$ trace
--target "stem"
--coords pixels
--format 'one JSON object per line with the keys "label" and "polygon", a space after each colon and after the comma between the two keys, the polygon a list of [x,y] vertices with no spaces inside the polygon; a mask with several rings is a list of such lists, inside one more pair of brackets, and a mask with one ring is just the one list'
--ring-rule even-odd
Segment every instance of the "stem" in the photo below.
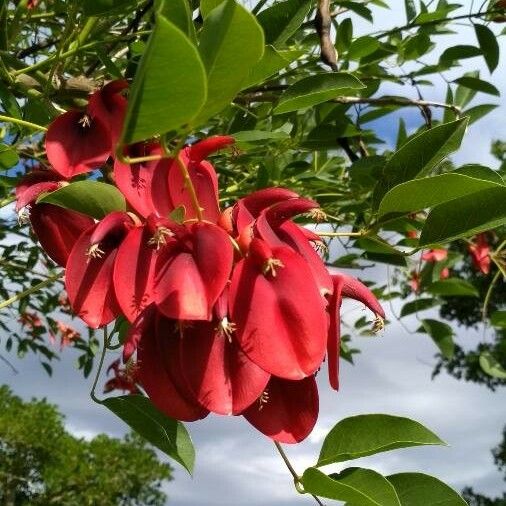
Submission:
{"label": "stem", "polygon": [[[279,443],[275,441],[274,444],[278,452],[282,458],[287,468],[292,476],[293,477],[296,489],[299,491],[299,488],[302,484],[300,480],[300,477],[295,470],[292,465],[282,447]],[[316,495],[310,494],[320,506],[325,506]]]}
{"label": "stem", "polygon": [[43,131],[47,131],[47,128],[43,126],[23,120],[17,118],[1,115],[0,116],[0,121],[15,124],[29,128],[35,130]]}
{"label": "stem", "polygon": [[502,274],[501,270],[498,270],[492,280],[485,297],[482,310],[482,320],[485,321],[487,316],[488,311],[488,307],[495,285],[499,279],[500,275]]}
{"label": "stem", "polygon": [[98,382],[103,365],[108,343],[108,339],[107,326],[104,326],[103,331],[103,343],[99,363],[98,367],[92,387],[90,392],[90,396],[94,402],[100,404],[104,403],[96,396],[95,392]]}
{"label": "stem", "polygon": [[364,233],[366,232],[316,232],[316,234],[322,237],[361,237],[367,234]]}
{"label": "stem", "polygon": [[14,303],[47,286],[51,284],[59,278],[61,277],[62,273],[59,273],[49,277],[49,278],[26,290],[17,294],[10,298],[0,303],[0,310]]}

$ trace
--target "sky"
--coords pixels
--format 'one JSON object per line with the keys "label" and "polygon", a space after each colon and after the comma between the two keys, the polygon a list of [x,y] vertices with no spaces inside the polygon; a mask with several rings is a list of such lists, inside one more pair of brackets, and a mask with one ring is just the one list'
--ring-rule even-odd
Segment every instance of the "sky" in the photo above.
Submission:
{"label": "sky", "polygon": [[[493,393],[482,386],[457,380],[443,373],[431,381],[436,349],[428,336],[412,332],[419,326],[414,316],[403,321],[405,328],[393,321],[379,337],[357,337],[354,342],[362,351],[354,366],[342,363],[340,393],[332,392],[326,383],[324,373],[319,375],[321,404],[319,421],[311,436],[300,445],[287,447],[287,452],[298,472],[315,462],[324,436],[339,419],[362,413],[385,413],[407,416],[421,422],[445,440],[449,446],[403,449],[353,461],[350,465],[369,467],[385,474],[403,471],[422,471],[436,476],[458,489],[471,484],[477,491],[496,496],[506,487],[494,464],[489,450],[498,443],[506,417],[506,391]],[[188,425],[197,450],[195,475],[192,479],[181,469],[176,467],[175,480],[166,487],[172,506],[282,506],[312,504],[311,497],[296,494],[291,478],[270,441],[259,434],[241,417],[210,416],[205,420]],[[104,408],[91,402],[89,395],[92,380],[84,380],[75,367],[76,356],[72,350],[65,350],[60,362],[55,364],[53,377],[49,378],[33,356],[20,360],[9,356],[19,372],[15,374],[0,362],[0,384],[6,383],[22,398],[43,397],[58,405],[65,415],[68,430],[79,436],[90,437],[102,432],[117,436],[124,434],[126,426]],[[470,128],[461,149],[453,158],[456,163],[479,163],[496,165],[489,152],[491,139],[506,137],[506,114],[498,109]],[[403,116],[410,128],[416,128],[422,120],[415,108],[396,113],[370,125],[391,143],[397,129],[399,114]],[[376,9],[374,30],[405,23],[404,12],[401,8],[390,11]],[[474,346],[483,333],[460,328],[456,330],[459,343]],[[475,43],[473,29],[461,27],[451,43]],[[425,99],[444,100],[445,89],[441,81],[435,87],[423,89]],[[493,81],[506,93],[506,65],[503,57]],[[401,93],[415,97],[415,90],[389,86],[384,93]],[[364,34],[371,30],[371,25],[358,20],[355,31]],[[374,270],[378,282],[387,277],[386,267],[380,266]],[[347,304],[345,312],[352,308],[355,316],[364,310],[359,304]],[[477,57],[469,62],[481,68],[485,79],[489,73]],[[490,96],[478,96],[474,103],[490,103]],[[434,61],[446,45],[440,45],[430,60]],[[342,465],[325,469],[332,472],[347,467]],[[499,44],[506,50],[503,37]],[[112,353],[107,359],[111,361],[116,357]],[[454,77],[464,72],[464,67]]]}

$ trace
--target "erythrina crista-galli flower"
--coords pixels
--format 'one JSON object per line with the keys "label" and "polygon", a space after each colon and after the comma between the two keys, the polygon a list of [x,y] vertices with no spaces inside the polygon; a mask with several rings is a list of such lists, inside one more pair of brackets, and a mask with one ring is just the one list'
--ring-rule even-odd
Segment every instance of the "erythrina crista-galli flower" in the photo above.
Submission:
{"label": "erythrina crista-galli flower", "polygon": [[[73,311],[93,329],[103,326],[122,316],[131,323],[123,347],[123,359],[129,371],[135,370],[126,383],[117,363],[114,378],[108,382],[108,391],[118,385],[133,393],[140,387],[163,413],[179,420],[190,421],[204,418],[211,412],[223,415],[241,415],[266,436],[278,442],[295,443],[309,436],[318,416],[318,392],[315,374],[327,359],[331,387],[337,390],[340,341],[340,309],[343,297],[350,297],[367,305],[380,323],[385,314],[372,292],[356,278],[340,273],[329,273],[318,252],[322,245],[318,235],[293,221],[298,215],[322,216],[318,203],[285,188],[266,188],[245,196],[228,208],[220,210],[217,173],[206,157],[234,143],[232,136],[213,136],[183,147],[169,158],[156,139],[122,148],[124,156],[117,159],[118,142],[126,110],[125,81],[113,81],[92,95],[85,111],[68,111],[52,122],[46,136],[47,157],[54,170],[34,170],[17,187],[18,210],[25,208],[37,237],[49,256],[65,268],[65,285]],[[74,177],[105,167],[112,167],[114,183],[128,202],[128,210],[111,212],[99,221],[75,212],[35,202],[41,193],[55,191]],[[127,157],[138,158],[132,164]]]}

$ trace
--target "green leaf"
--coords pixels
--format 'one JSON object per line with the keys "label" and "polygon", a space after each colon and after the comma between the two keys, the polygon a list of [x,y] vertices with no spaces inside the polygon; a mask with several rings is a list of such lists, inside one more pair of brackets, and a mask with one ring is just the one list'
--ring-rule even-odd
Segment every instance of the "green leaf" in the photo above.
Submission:
{"label": "green leaf", "polygon": [[345,89],[360,89],[365,87],[358,79],[351,74],[340,72],[334,73],[322,73],[307,77],[290,86],[281,97],[279,102],[274,110],[274,114],[280,114],[312,106],[332,99],[339,95],[339,91]]}
{"label": "green leaf", "polygon": [[497,227],[506,223],[506,188],[497,186],[439,205],[430,212],[423,227],[419,242],[419,246],[426,246],[449,241],[459,238],[473,235]]}
{"label": "green leaf", "polygon": [[463,111],[463,115],[469,117],[469,125],[477,121],[498,107],[498,105],[494,104],[481,104],[476,106],[475,106]]}
{"label": "green leaf", "polygon": [[427,178],[417,179],[400,184],[391,189],[384,197],[380,204],[378,213],[380,217],[392,213],[403,213],[425,209],[486,189],[501,186],[496,183],[489,181],[475,178],[460,174],[452,173],[448,173]]}
{"label": "green leaf", "polygon": [[505,183],[499,172],[493,170],[488,167],[478,164],[467,164],[460,167],[453,172],[455,173],[462,174],[476,179],[480,179],[490,181],[500,185],[504,185]]}
{"label": "green leaf", "polygon": [[118,189],[113,185],[95,181],[85,180],[71,183],[53,192],[41,195],[37,200],[37,203],[47,203],[80,212],[97,219],[101,219],[109,213],[115,211],[126,211],[126,202],[124,197]]}
{"label": "green leaf", "polygon": [[111,397],[106,399],[101,403],[110,410],[153,445],[180,464],[191,474],[194,466],[195,452],[191,439],[185,427],[181,422],[171,419],[155,408],[148,398],[140,395],[125,395],[127,396]]}
{"label": "green leaf", "polygon": [[438,320],[430,319],[422,319],[422,327],[417,332],[425,332],[429,334],[445,358],[449,359],[453,358],[455,346],[453,339],[453,331],[451,326]]}
{"label": "green leaf", "polygon": [[414,0],[404,0],[405,6],[406,15],[406,19],[408,23],[413,19],[416,17],[417,13],[415,4]]}
{"label": "green leaf", "polygon": [[227,0],[211,12],[205,20],[200,36],[199,50],[207,73],[208,89],[208,99],[194,123],[201,124],[230,104],[242,87],[252,68],[262,57],[264,49],[264,42],[261,28],[252,14],[234,0]]}
{"label": "green leaf", "polygon": [[200,11],[202,15],[203,18],[206,18],[210,13],[210,12],[223,2],[226,0],[200,0]]}
{"label": "green leaf", "polygon": [[137,4],[136,0],[83,0],[82,5],[84,15],[89,16],[93,16],[114,15],[127,10],[131,6]]}
{"label": "green leaf", "polygon": [[333,474],[328,476],[315,468],[309,468],[305,470],[301,479],[305,492],[321,497],[343,501],[358,506],[401,506],[394,488],[388,480],[380,474],[372,470],[360,468],[349,468],[338,474]]}
{"label": "green leaf", "polygon": [[[477,92],[478,91],[462,86],[457,86],[455,93],[455,98],[454,102],[457,106],[461,107],[465,107],[473,99]],[[478,71],[471,71],[473,72],[468,72],[464,74],[464,76],[476,78],[480,76]]]}
{"label": "green leaf", "polygon": [[248,131],[242,131],[233,133],[235,139],[237,143],[246,143],[263,142],[267,140],[285,140],[291,138],[287,133],[280,131],[273,132],[256,130],[252,130]]}
{"label": "green leaf", "polygon": [[158,14],[155,28],[150,38],[136,74],[131,90],[127,113],[122,138],[123,143],[134,143],[166,132],[180,129],[194,118],[205,102],[207,94],[205,70],[196,48],[182,31],[162,16]]}
{"label": "green leaf", "polygon": [[291,63],[299,58],[304,52],[295,50],[278,51],[271,46],[266,46],[264,52],[262,59],[252,67],[245,81],[243,82],[242,87],[244,89],[263,82],[268,78],[276,74],[281,70],[285,68]]}
{"label": "green leaf", "polygon": [[401,502],[402,506],[426,506],[430,505],[445,506],[467,506],[467,504],[458,493],[439,480],[431,476],[421,473],[398,473],[387,477],[394,487]]}
{"label": "green leaf", "polygon": [[259,13],[257,17],[258,21],[264,30],[266,43],[277,47],[285,43],[290,36],[294,34],[304,21],[309,12],[312,2],[311,0],[285,0],[277,3]]}
{"label": "green leaf", "polygon": [[491,314],[490,318],[490,322],[492,326],[502,328],[506,328],[506,310],[498,310]]}
{"label": "green leaf", "polygon": [[483,54],[485,61],[491,74],[497,67],[499,62],[499,55],[500,51],[496,36],[485,24],[474,24],[474,27],[478,42]]}
{"label": "green leaf", "polygon": [[363,36],[354,40],[351,45],[349,49],[348,55],[349,59],[354,60],[358,60],[364,56],[371,54],[375,51],[380,47],[380,42],[376,38],[369,36]]}
{"label": "green leaf", "polygon": [[180,29],[184,33],[195,43],[197,42],[195,27],[192,18],[192,13],[187,0],[157,0],[156,5],[156,9],[159,15],[161,15]]}
{"label": "green leaf", "polygon": [[383,180],[378,183],[374,193],[374,201],[377,207],[385,194],[393,187],[406,181],[426,175],[451,153],[459,148],[467,126],[467,117],[453,122],[439,125],[417,135],[402,145],[400,149],[393,154],[386,164],[383,171]]}
{"label": "green leaf", "polygon": [[458,45],[448,48],[441,54],[440,58],[440,62],[457,60],[462,59],[480,56],[482,53],[481,49],[477,47],[468,45]]}
{"label": "green leaf", "polygon": [[424,298],[420,299],[417,299],[408,303],[404,304],[401,310],[400,317],[404,317],[415,313],[429,309],[440,304],[439,300],[432,298]]}
{"label": "green leaf", "polygon": [[367,414],[350,417],[342,420],[335,425],[327,435],[323,443],[316,467],[358,458],[400,448],[425,445],[444,445],[445,443],[432,432],[419,423],[408,418],[382,414]]}
{"label": "green leaf", "polygon": [[6,170],[11,168],[19,162],[19,158],[16,152],[9,146],[4,144],[0,144],[0,170]]}
{"label": "green leaf", "polygon": [[15,97],[11,92],[7,86],[0,79],[0,104],[3,109],[9,116],[20,119],[22,118],[22,112],[20,107]]}
{"label": "green leaf", "polygon": [[445,296],[464,296],[479,297],[479,292],[472,284],[465,280],[458,278],[447,278],[449,279],[440,280],[433,283],[427,288],[428,292],[434,295]]}
{"label": "green leaf", "polygon": [[458,84],[476,91],[481,91],[481,92],[497,96],[501,95],[499,91],[495,86],[488,82],[478,78],[466,76],[464,76],[452,81]]}
{"label": "green leaf", "polygon": [[506,379],[506,371],[496,359],[490,352],[486,351],[481,354],[479,360],[480,365],[483,371],[490,376],[501,379]]}

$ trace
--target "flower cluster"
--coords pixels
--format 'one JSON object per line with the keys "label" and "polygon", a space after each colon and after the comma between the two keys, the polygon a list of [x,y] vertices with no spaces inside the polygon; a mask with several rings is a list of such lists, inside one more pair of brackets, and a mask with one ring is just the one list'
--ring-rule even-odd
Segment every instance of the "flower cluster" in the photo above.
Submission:
{"label": "flower cluster", "polygon": [[[129,165],[114,155],[126,108],[125,82],[112,82],[92,95],[86,111],[70,111],[57,118],[47,131],[46,148],[52,171],[37,170],[27,175],[17,188],[17,210],[28,209],[32,227],[46,253],[65,269],[65,285],[73,311],[92,328],[104,327],[122,314],[131,324],[124,345],[123,359],[127,366],[136,358],[135,379],[159,409],[177,420],[191,421],[203,418],[210,412],[225,415],[241,415],[264,434],[277,441],[291,443],[303,440],[311,431],[318,416],[318,394],[315,376],[326,357],[331,388],[338,389],[338,363],[340,344],[340,305],[345,296],[365,303],[375,314],[379,326],[385,314],[371,291],[359,281],[345,274],[330,274],[319,255],[320,237],[292,220],[299,215],[318,217],[322,214],[317,203],[284,188],[267,188],[247,195],[226,209],[219,209],[218,177],[207,156],[235,142],[228,136],[211,137],[183,148],[170,157],[162,157],[163,149],[156,141],[129,146],[126,151],[129,156],[149,159]],[[100,167],[108,160],[114,163],[114,182],[129,203],[129,212],[112,212],[98,222],[87,216],[48,204],[35,203],[39,195],[67,185],[72,177]],[[124,379],[117,363],[115,378]]]}

